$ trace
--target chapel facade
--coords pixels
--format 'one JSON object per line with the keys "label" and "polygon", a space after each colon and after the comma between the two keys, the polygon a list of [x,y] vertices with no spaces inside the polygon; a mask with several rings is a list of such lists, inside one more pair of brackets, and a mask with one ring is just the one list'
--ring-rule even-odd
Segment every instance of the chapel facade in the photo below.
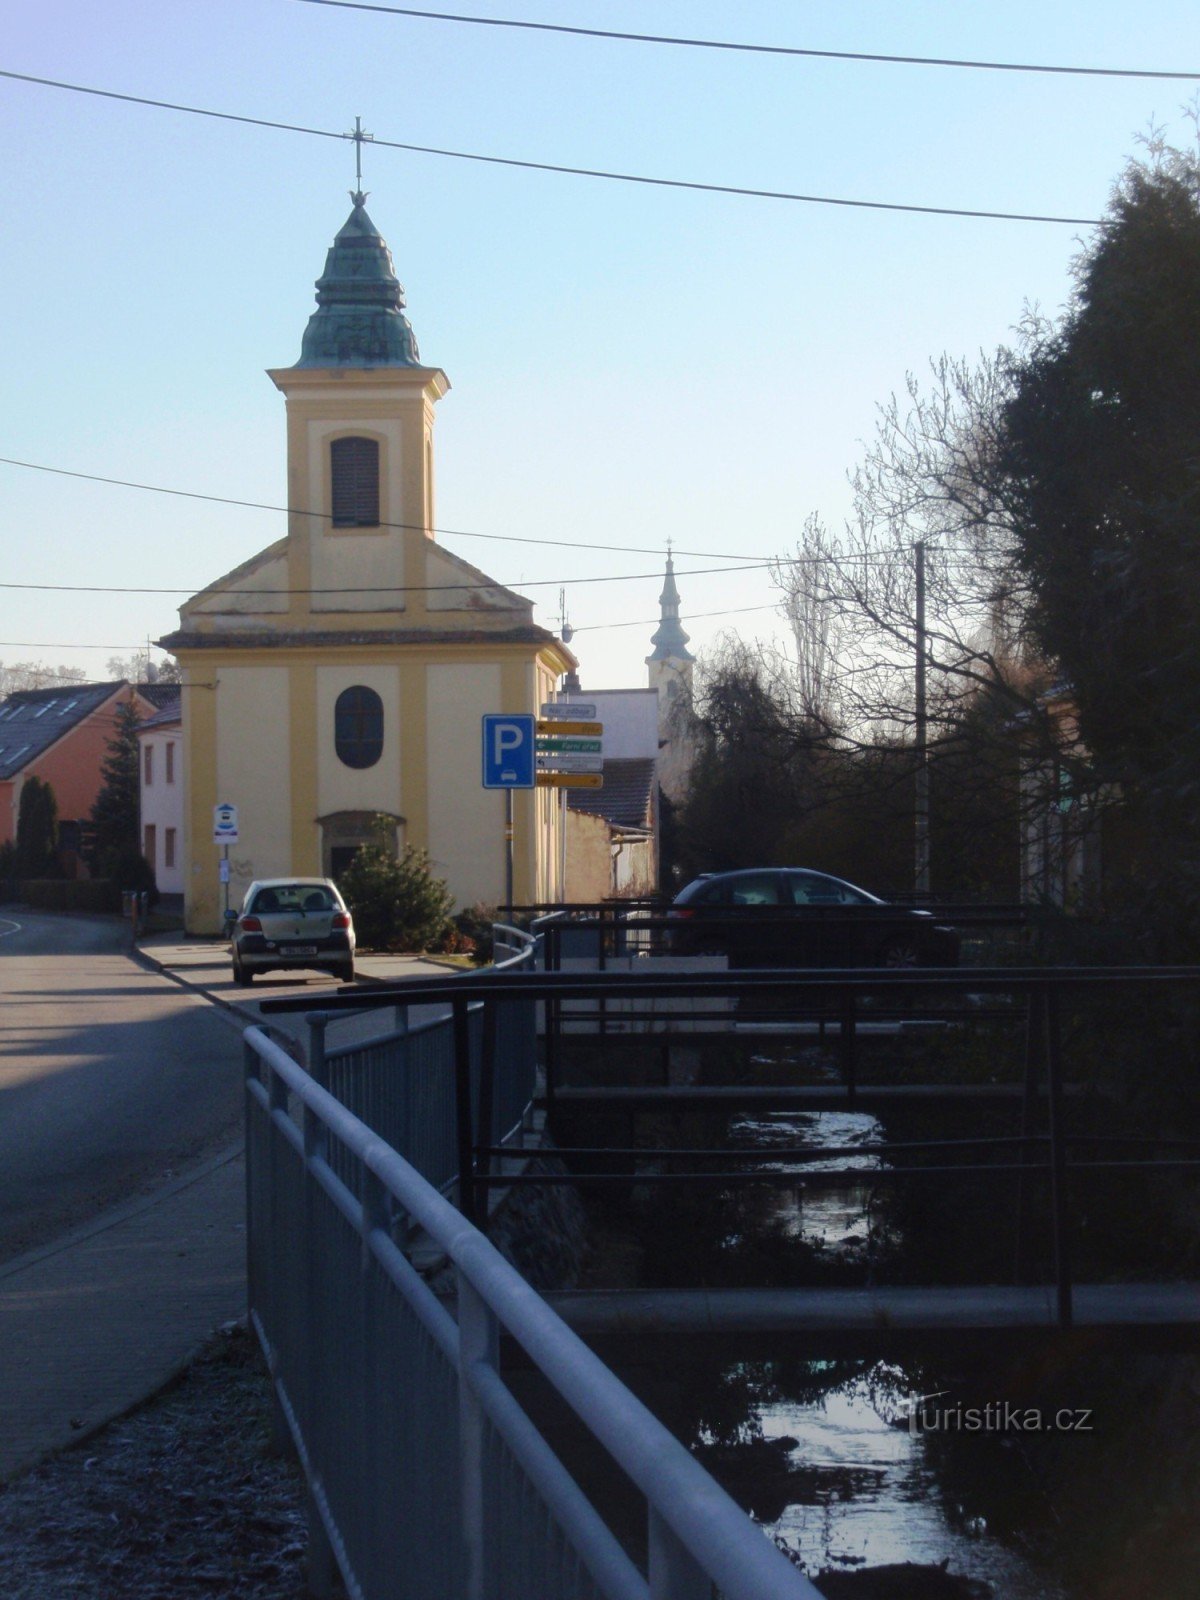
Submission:
{"label": "chapel facade", "polygon": [[[481,785],[481,723],[485,713],[536,713],[575,660],[561,640],[533,622],[531,603],[436,543],[434,510],[434,412],[450,383],[442,369],[422,363],[388,247],[355,192],[352,211],[329,251],[297,364],[268,372],[287,403],[288,512],[286,535],[185,602],[177,631],[160,641],[182,664],[186,760],[184,887],[187,928],[197,934],[219,931],[224,900],[211,824],[218,802],[238,807],[238,841],[230,847],[229,904],[236,907],[252,879],[288,875],[335,876],[381,824],[396,847],[423,847],[460,904],[499,904],[505,895],[504,795]],[[520,903],[558,898],[560,810],[547,789],[514,795],[514,899]]]}

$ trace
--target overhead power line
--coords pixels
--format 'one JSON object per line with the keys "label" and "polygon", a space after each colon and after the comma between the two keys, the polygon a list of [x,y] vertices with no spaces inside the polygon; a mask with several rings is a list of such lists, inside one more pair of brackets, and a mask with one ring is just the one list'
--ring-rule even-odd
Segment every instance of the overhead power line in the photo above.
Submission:
{"label": "overhead power line", "polygon": [[[214,590],[210,598],[237,597],[273,597],[377,594],[382,595],[437,593],[499,589],[576,586],[586,584],[661,580],[662,572],[656,571],[581,578],[562,578],[508,582],[490,579],[481,582],[455,581],[436,584],[381,585],[372,583],[337,587],[228,589]],[[0,581],[0,590],[9,591],[167,595],[199,595],[207,592],[211,585],[197,587],[28,583]],[[769,561],[754,561],[724,568],[683,569],[675,573],[677,577],[724,575],[745,571],[764,571],[777,564]]]}
{"label": "overhead power line", "polygon": [[[1086,227],[1105,226],[1104,219],[850,198],[662,177],[491,155],[390,140],[374,136],[372,146],[449,159],[663,189],[883,212]],[[71,83],[0,68],[0,78],[127,103],[279,131],[331,139],[354,137],[339,132],[231,113]]]}
{"label": "overhead power line", "polygon": [[1194,81],[1200,79],[1200,72],[1012,62],[836,50],[621,31],[518,19],[468,15],[370,3],[365,0],[300,0],[305,3],[337,9],[389,14],[417,19],[496,28],[558,34],[593,39],[781,57],[792,57],[865,63],[1057,75]]}
{"label": "overhead power line", "polygon": [[[691,622],[725,616],[768,610],[778,610],[782,602],[774,602],[759,605],[724,609],[699,613],[687,613],[680,616],[681,622]],[[653,627],[662,621],[661,616],[642,620],[572,626],[572,635],[587,631],[596,631],[635,627]]]}
{"label": "overhead power line", "polygon": [[[223,505],[287,514],[294,509],[274,503],[266,503],[116,478],[11,458],[0,457],[0,464],[90,482]],[[606,552],[657,555],[662,552],[654,548],[592,543],[583,541],[476,532],[461,529],[437,528],[426,530],[424,525],[394,521],[381,521],[377,526],[388,529],[427,532],[452,537]],[[692,558],[743,561],[746,554],[732,555],[708,551],[675,550],[676,554]],[[295,510],[295,515],[322,521],[333,521],[331,512]]]}
{"label": "overhead power line", "polygon": [[[44,650],[54,649],[107,650],[121,650],[141,653],[146,651],[148,643],[155,649],[161,648],[154,641],[114,644],[86,644],[75,641],[0,641],[0,649],[13,648]],[[778,610],[778,603],[767,603],[761,605],[722,609],[700,613],[682,613],[680,619],[684,623],[765,610]],[[661,616],[635,621],[585,624],[572,628],[572,635],[589,631],[603,631],[633,627],[655,627],[661,620]]]}

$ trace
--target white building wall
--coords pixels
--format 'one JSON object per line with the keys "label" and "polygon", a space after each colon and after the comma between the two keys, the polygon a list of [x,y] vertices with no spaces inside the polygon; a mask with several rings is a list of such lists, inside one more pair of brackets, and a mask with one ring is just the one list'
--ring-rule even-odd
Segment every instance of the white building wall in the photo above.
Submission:
{"label": "white building wall", "polygon": [[659,698],[656,688],[623,690],[569,691],[559,695],[560,701],[594,704],[596,708],[596,719],[603,724],[603,752],[606,759],[657,759],[659,744]]}
{"label": "white building wall", "polygon": [[[150,857],[147,847],[147,828],[153,828],[153,857],[150,861],[160,894],[183,894],[184,810],[183,743],[180,725],[176,724],[146,731],[139,735],[140,759],[140,808],[142,849]],[[147,748],[152,752],[150,759],[150,779],[147,783]]]}

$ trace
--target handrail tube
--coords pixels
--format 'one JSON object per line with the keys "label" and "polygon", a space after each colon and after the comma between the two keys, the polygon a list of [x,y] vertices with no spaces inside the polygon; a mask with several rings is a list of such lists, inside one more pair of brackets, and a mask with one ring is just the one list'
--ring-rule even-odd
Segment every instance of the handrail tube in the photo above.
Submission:
{"label": "handrail tube", "polygon": [[[666,975],[634,973],[596,975],[546,972],[450,977],[433,984],[374,985],[368,994],[338,991],[326,998],[325,1007],[339,1012],[406,1003],[448,1003],[459,987],[468,986],[473,997],[481,998],[490,993],[558,1000],[645,996],[668,997],[790,988],[803,990],[826,988],[838,992],[901,988],[1012,992],[1122,985],[1166,985],[1200,981],[1200,965],[1154,967],[1064,967],[949,969],[786,968]],[[303,997],[262,1000],[259,1007],[264,1014],[282,1014],[309,1009]]]}
{"label": "handrail tube", "polygon": [[[1027,1163],[1024,1167],[1011,1163],[965,1163],[934,1166],[817,1169],[798,1172],[726,1170],[709,1172],[640,1172],[636,1171],[517,1173],[494,1175],[476,1180],[490,1187],[568,1185],[582,1188],[591,1184],[620,1183],[628,1186],[687,1185],[802,1187],[807,1185],[872,1184],[883,1181],[952,1176],[985,1176],[1020,1172],[1052,1174],[1050,1162]],[[1189,1171],[1200,1169],[1200,1160],[1182,1159],[1159,1161],[1098,1161],[1066,1163],[1065,1172],[1110,1171],[1142,1172]]]}
{"label": "handrail tube", "polygon": [[794,1595],[799,1600],[819,1600],[819,1592],[752,1524],[687,1451],[550,1309],[489,1242],[417,1174],[414,1169],[298,1067],[264,1032],[255,1026],[245,1037],[306,1110],[311,1111],[386,1187],[455,1265],[592,1433],[698,1559],[729,1600],[762,1600],[767,1594]]}

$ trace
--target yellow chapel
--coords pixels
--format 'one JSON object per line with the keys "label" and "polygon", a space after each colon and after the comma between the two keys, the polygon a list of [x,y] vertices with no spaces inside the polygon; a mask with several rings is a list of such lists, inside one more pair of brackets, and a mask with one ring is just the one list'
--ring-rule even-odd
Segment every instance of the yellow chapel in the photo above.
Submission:
{"label": "yellow chapel", "polygon": [[[297,364],[268,372],[287,403],[288,510],[287,535],[184,602],[178,630],[159,642],[180,661],[183,677],[185,917],[192,934],[219,932],[226,897],[212,828],[217,804],[237,807],[237,841],[229,846],[228,903],[236,908],[253,878],[289,875],[336,875],[384,816],[396,845],[423,847],[461,906],[505,899],[505,795],[482,784],[482,719],[486,714],[536,713],[576,662],[564,643],[532,620],[532,604],[435,542],[433,410],[450,385],[442,369],[422,365],[389,249],[358,194],[328,254]],[[514,794],[513,895],[517,904],[560,898],[560,808],[553,790],[533,789]]]}

